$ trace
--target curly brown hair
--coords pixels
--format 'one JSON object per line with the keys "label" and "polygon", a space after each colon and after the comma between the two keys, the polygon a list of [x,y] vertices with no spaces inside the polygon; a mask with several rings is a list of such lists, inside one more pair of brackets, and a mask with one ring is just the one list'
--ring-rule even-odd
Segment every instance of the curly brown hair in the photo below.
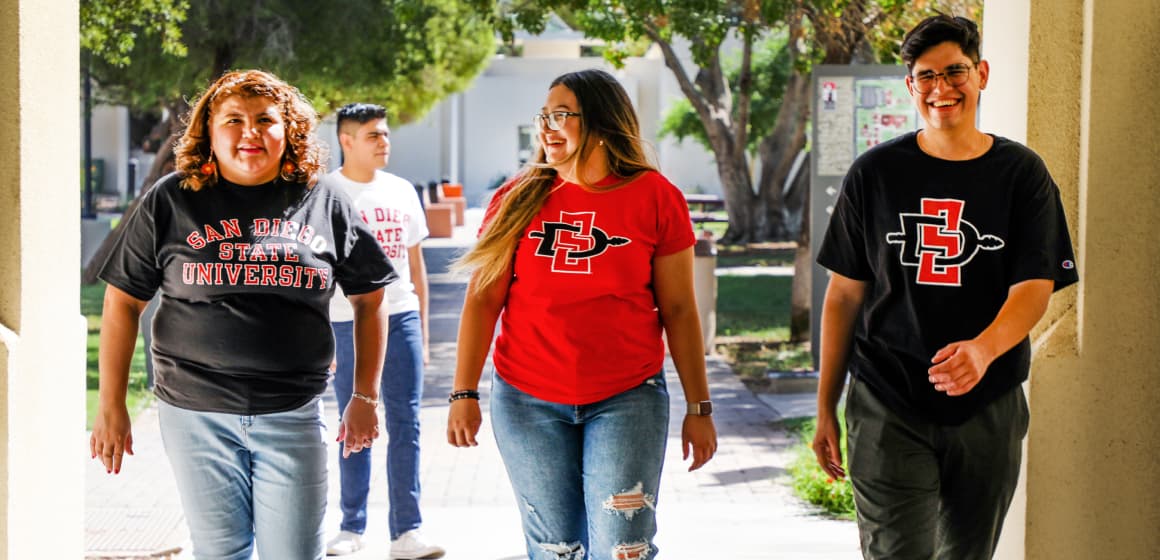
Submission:
{"label": "curly brown hair", "polygon": [[232,95],[269,98],[280,108],[285,125],[287,145],[281,161],[293,163],[294,169],[291,173],[281,172],[283,180],[313,185],[325,171],[327,155],[325,147],[320,143],[315,133],[319,116],[299,90],[267,72],[258,69],[226,72],[204,91],[185,119],[186,128],[175,149],[176,169],[182,177],[182,187],[197,191],[218,181],[218,173],[203,174],[201,168],[212,156],[209,120],[219,102]]}

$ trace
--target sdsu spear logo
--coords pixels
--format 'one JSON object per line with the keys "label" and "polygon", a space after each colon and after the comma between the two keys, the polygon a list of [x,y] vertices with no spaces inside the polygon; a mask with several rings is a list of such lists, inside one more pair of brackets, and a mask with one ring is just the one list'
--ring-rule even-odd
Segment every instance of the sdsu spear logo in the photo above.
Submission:
{"label": "sdsu spear logo", "polygon": [[610,247],[628,244],[630,240],[624,237],[610,236],[602,230],[594,226],[595,212],[584,212],[574,213],[560,211],[560,221],[556,222],[543,221],[542,230],[529,232],[529,237],[541,239],[535,252],[537,256],[552,258],[552,271],[556,272],[586,274],[590,273],[590,259],[604,253]]}
{"label": "sdsu spear logo", "polygon": [[1005,246],[1005,242],[997,236],[980,234],[973,224],[962,219],[964,201],[953,199],[940,199],[922,198],[921,203],[921,213],[901,213],[902,232],[887,233],[886,240],[889,244],[901,244],[900,257],[901,265],[918,267],[916,283],[928,285],[961,286],[961,267],[966,264],[981,250],[997,250]]}

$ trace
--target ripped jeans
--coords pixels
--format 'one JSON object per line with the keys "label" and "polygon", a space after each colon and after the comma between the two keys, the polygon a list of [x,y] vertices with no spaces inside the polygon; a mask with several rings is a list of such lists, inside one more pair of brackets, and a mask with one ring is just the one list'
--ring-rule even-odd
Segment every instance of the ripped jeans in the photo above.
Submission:
{"label": "ripped jeans", "polygon": [[586,405],[563,405],[529,396],[494,374],[490,402],[490,415],[495,437],[519,505],[530,560],[646,560],[656,558],[656,502],[667,438],[670,400],[662,371],[634,388],[604,400]]}

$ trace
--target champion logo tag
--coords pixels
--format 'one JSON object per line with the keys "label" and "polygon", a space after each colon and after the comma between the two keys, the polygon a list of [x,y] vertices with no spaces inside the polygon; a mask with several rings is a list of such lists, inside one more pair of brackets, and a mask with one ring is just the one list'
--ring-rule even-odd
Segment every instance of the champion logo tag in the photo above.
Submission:
{"label": "champion logo tag", "polygon": [[1070,260],[1064,260],[1061,264],[1062,268],[1068,270],[1075,268],[1075,264],[1074,261]]}

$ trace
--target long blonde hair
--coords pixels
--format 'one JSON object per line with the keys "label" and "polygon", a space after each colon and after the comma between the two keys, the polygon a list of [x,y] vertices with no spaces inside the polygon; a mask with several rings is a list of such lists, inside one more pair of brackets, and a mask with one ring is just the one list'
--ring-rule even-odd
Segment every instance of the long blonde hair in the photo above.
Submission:
{"label": "long blonde hair", "polygon": [[[639,122],[627,92],[611,74],[599,69],[590,69],[560,75],[549,85],[549,90],[559,85],[566,87],[576,96],[579,106],[581,129],[580,148],[552,166],[573,163],[580,167],[594,149],[605,149],[611,173],[627,183],[642,173],[657,170],[645,153],[639,130]],[[557,181],[557,171],[548,165],[542,145],[538,146],[534,156],[521,171],[505,194],[493,219],[487,224],[474,248],[455,262],[453,266],[456,270],[474,270],[473,289],[482,291],[510,272],[516,246],[522,233],[540,211]],[[589,138],[594,136],[604,141],[602,146],[594,147]]]}

